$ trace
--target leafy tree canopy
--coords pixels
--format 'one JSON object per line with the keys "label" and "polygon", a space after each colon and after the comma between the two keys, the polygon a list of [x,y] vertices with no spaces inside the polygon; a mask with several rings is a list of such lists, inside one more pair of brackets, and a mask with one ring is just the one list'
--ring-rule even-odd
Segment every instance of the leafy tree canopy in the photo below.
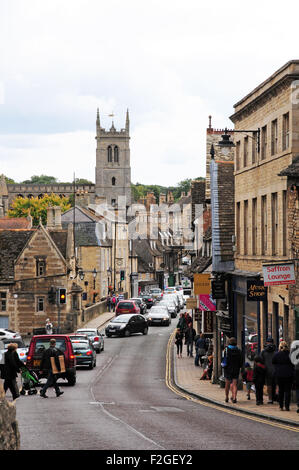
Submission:
{"label": "leafy tree canopy", "polygon": [[180,181],[176,186],[172,186],[166,187],[168,186],[152,185],[145,185],[141,183],[137,182],[138,183],[130,185],[132,189],[134,200],[136,201],[141,198],[146,197],[147,192],[153,192],[158,202],[160,193],[164,193],[167,194],[167,192],[172,191],[175,201],[180,199],[182,192],[188,193],[191,188],[191,182],[194,180],[204,180],[204,177],[198,177],[196,178],[190,178]]}
{"label": "leafy tree canopy", "polygon": [[8,212],[8,217],[26,217],[29,215],[31,215],[33,219],[33,225],[36,226],[39,224],[40,217],[43,224],[46,225],[47,219],[47,207],[51,205],[53,206],[58,205],[60,206],[63,212],[71,208],[69,198],[65,197],[60,197],[54,194],[49,195],[45,194],[42,198],[35,197],[31,198],[26,197],[26,198],[19,197],[15,198],[12,204],[12,208]]}

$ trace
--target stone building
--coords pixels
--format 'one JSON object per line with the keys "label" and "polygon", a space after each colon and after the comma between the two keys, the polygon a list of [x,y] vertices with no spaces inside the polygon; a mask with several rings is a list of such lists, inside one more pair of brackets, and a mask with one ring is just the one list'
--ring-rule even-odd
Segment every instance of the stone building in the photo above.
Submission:
{"label": "stone building", "polygon": [[[289,217],[290,192],[288,192],[288,178],[281,176],[283,171],[292,164],[299,151],[299,136],[298,132],[299,116],[299,107],[294,96],[299,77],[299,61],[295,60],[287,63],[233,106],[235,111],[231,118],[235,126],[235,229],[236,237],[235,274],[234,286],[235,306],[238,316],[237,332],[239,341],[246,326],[253,332],[259,333],[259,347],[261,347],[267,336],[272,336],[276,343],[283,337],[294,339],[295,304],[291,300],[288,285],[277,285],[268,287],[268,300],[263,302],[247,302],[246,293],[246,280],[250,275],[258,279],[263,278],[263,265],[282,263],[294,259],[290,230]],[[236,132],[245,130],[249,132]],[[293,298],[297,298],[296,292]]]}

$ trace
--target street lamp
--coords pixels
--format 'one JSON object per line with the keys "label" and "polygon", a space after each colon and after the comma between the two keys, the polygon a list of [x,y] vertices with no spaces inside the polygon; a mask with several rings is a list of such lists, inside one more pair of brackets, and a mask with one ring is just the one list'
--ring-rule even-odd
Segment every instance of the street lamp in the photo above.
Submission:
{"label": "street lamp", "polygon": [[93,296],[93,303],[95,303],[95,299],[97,294],[95,293],[96,285],[96,281],[97,271],[95,267],[93,271],[92,270],[93,280],[93,287],[94,291]]}
{"label": "street lamp", "polygon": [[254,135],[252,136],[249,135],[252,139],[257,141],[257,151],[259,154],[260,150],[260,128],[259,128],[255,130],[237,130],[233,129],[232,131],[228,131],[227,127],[226,129],[225,127],[224,134],[221,135],[222,139],[218,142],[218,146],[225,151],[226,151],[230,148],[236,147],[235,146],[235,144],[231,141],[230,140],[230,136],[229,132],[234,133],[251,133]]}

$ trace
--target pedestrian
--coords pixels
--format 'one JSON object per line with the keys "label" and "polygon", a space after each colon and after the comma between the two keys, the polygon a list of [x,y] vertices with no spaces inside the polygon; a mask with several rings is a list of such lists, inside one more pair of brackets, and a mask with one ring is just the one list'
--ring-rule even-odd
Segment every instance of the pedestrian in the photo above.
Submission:
{"label": "pedestrian", "polygon": [[109,294],[106,300],[106,303],[108,311],[111,312],[111,298]]}
{"label": "pedestrian", "polygon": [[266,367],[266,382],[268,397],[268,404],[272,404],[276,399],[276,383],[274,373],[275,370],[272,361],[274,355],[276,351],[276,347],[272,338],[268,337],[265,344],[264,348],[261,353],[262,358]]}
{"label": "pedestrian", "polygon": [[199,337],[195,342],[195,347],[196,351],[195,360],[194,362],[195,366],[199,366],[199,361],[201,366],[202,366],[202,359],[204,355],[205,357],[208,348],[208,344],[203,333],[201,333]]}
{"label": "pedestrian", "polygon": [[115,293],[112,297],[111,301],[112,305],[113,312],[115,312],[116,304],[116,298]]}
{"label": "pedestrian", "polygon": [[46,320],[45,331],[46,329],[46,334],[51,335],[53,334],[53,325],[48,317]]}
{"label": "pedestrian", "polygon": [[238,380],[241,368],[243,363],[241,350],[237,346],[237,342],[236,338],[232,337],[229,340],[229,344],[225,350],[222,365],[224,369],[225,385],[225,402],[227,403],[229,400],[229,391],[231,388],[232,394],[231,401],[236,404],[237,400],[237,388]]}
{"label": "pedestrian", "polygon": [[178,357],[182,358],[183,339],[183,334],[180,329],[181,328],[177,328],[176,334],[175,337],[175,343],[177,347],[177,357],[180,358]]}
{"label": "pedestrian", "polygon": [[262,405],[263,403],[263,389],[265,384],[266,378],[266,367],[263,360],[261,356],[255,356],[254,360],[253,377],[253,382],[255,386],[256,392],[256,404],[258,405]]}
{"label": "pedestrian", "polygon": [[193,357],[193,346],[194,340],[196,333],[195,329],[193,328],[192,323],[189,323],[185,332],[185,343],[187,346],[187,356]]}
{"label": "pedestrian", "polygon": [[253,369],[250,364],[251,363],[246,362],[244,367],[246,368],[242,374],[242,377],[245,383],[246,387],[247,395],[247,399],[250,400],[250,396],[251,390],[253,383]]}
{"label": "pedestrian", "polygon": [[279,351],[274,354],[272,361],[274,365],[275,371],[275,376],[278,386],[279,390],[278,394],[278,398],[280,409],[282,411],[285,404],[285,410],[289,411],[291,395],[291,390],[294,378],[294,366],[290,359],[290,353],[288,345],[285,341],[281,341],[279,345]]}
{"label": "pedestrian", "polygon": [[186,321],[185,317],[183,313],[181,313],[180,316],[177,326],[177,328],[179,328],[184,335],[186,328]]}
{"label": "pedestrian", "polygon": [[185,316],[186,324],[187,328],[190,323],[192,324],[193,322],[191,315],[190,316],[189,312],[185,312],[185,314],[182,314]]}
{"label": "pedestrian", "polygon": [[20,360],[17,351],[18,345],[15,343],[11,343],[7,345],[7,350],[4,355],[4,365],[2,375],[1,375],[4,380],[4,389],[5,393],[9,389],[12,395],[13,400],[17,399],[20,395],[19,390],[17,383],[17,375],[20,371],[20,368],[23,367],[23,363]]}
{"label": "pedestrian", "polygon": [[55,338],[50,338],[50,347],[44,351],[42,356],[41,363],[40,367],[41,371],[47,371],[47,380],[40,392],[40,396],[44,398],[49,398],[46,394],[47,389],[53,386],[55,390],[57,398],[64,393],[62,390],[61,392],[57,383],[57,374],[54,373],[52,369],[51,358],[54,358],[55,364],[58,370],[60,367],[58,356],[64,356],[63,352],[60,349],[56,348],[56,342]]}

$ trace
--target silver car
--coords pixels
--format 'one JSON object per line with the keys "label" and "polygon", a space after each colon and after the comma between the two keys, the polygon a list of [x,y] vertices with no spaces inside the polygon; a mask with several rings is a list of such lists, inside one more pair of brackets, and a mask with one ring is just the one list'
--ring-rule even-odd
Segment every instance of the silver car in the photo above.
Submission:
{"label": "silver car", "polygon": [[95,328],[81,328],[76,330],[76,334],[83,334],[87,336],[91,341],[97,353],[99,353],[104,350],[104,336],[100,331],[99,329]]}
{"label": "silver car", "polygon": [[7,339],[1,339],[2,346],[2,356],[6,352],[9,344],[13,343],[17,344],[17,348],[16,350],[18,354],[20,360],[24,363],[26,363],[27,356],[28,352],[28,347],[26,347],[22,339],[20,338],[9,339],[5,338]]}
{"label": "silver car", "polygon": [[162,290],[159,288],[153,288],[151,289],[150,290],[150,295],[156,299],[158,301],[162,299],[163,295]]}
{"label": "silver car", "polygon": [[155,325],[159,324],[162,325],[169,326],[171,322],[171,317],[166,306],[154,306],[156,307],[152,307],[150,313],[147,314],[146,317],[149,325]]}
{"label": "silver car", "polygon": [[164,298],[159,304],[159,306],[167,306],[169,312],[171,316],[171,318],[175,318],[177,315],[177,309],[175,304],[173,300],[169,298],[170,299]]}

